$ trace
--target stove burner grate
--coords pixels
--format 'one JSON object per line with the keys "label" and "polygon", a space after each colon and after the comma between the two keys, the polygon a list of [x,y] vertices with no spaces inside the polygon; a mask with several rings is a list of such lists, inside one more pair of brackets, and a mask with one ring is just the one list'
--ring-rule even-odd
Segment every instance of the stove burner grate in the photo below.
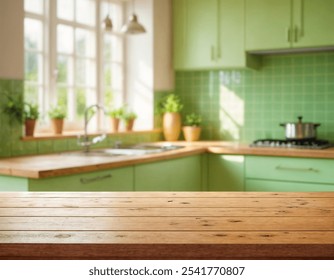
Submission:
{"label": "stove burner grate", "polygon": [[326,140],[316,139],[306,139],[298,140],[276,139],[258,139],[253,142],[253,143],[249,145],[252,147],[265,147],[284,148],[288,148],[309,149],[324,149],[334,146],[330,142]]}

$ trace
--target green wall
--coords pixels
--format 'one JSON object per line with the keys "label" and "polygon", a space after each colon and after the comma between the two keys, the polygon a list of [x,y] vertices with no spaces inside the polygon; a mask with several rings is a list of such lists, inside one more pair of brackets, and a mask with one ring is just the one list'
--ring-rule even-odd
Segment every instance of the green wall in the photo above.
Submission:
{"label": "green wall", "polygon": [[239,140],[245,142],[249,142],[259,138],[284,138],[284,128],[280,127],[278,123],[296,121],[299,115],[304,116],[304,121],[322,123],[318,130],[318,138],[334,140],[334,52],[325,53],[272,55],[263,57],[263,66],[260,71],[246,70],[228,70],[212,71],[176,72],[176,79],[175,92],[180,95],[185,105],[183,114],[195,111],[203,115],[203,130],[202,139],[213,140]]}
{"label": "green wall", "polygon": [[[3,107],[7,100],[5,93],[18,96],[23,96],[23,81],[17,80],[8,80],[0,79],[0,131],[1,135],[0,140],[0,157],[9,157],[25,155],[42,154],[72,150],[77,150],[81,148],[78,146],[76,137],[63,139],[51,140],[44,140],[22,141],[21,139],[23,131],[22,127],[23,126],[14,121],[10,122],[9,116],[3,113]],[[127,144],[131,144],[143,142],[148,142],[161,140],[161,133],[154,133],[146,132],[148,133],[120,134],[116,134],[108,136],[107,140],[106,140],[93,147],[111,147],[115,140],[120,141]]]}

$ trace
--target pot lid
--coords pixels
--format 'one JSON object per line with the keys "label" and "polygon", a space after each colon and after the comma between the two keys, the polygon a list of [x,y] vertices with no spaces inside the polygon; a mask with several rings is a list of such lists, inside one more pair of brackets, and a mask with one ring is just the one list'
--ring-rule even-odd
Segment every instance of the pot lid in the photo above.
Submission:
{"label": "pot lid", "polygon": [[320,123],[304,122],[302,122],[303,117],[302,116],[298,116],[298,122],[295,122],[281,123],[280,126],[288,125],[286,124],[293,125],[299,125],[297,124],[302,125],[300,124],[307,125],[320,126]]}

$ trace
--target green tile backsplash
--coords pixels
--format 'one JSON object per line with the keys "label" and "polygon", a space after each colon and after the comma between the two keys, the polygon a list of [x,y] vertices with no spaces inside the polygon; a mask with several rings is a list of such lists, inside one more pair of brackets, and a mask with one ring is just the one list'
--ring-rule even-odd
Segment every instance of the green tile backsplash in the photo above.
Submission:
{"label": "green tile backsplash", "polygon": [[259,138],[284,138],[284,128],[280,127],[280,123],[297,121],[297,116],[303,116],[303,121],[321,123],[318,129],[318,138],[334,140],[334,52],[286,55],[272,55],[263,57],[263,66],[260,71],[248,70],[224,70],[216,71],[176,72],[176,79],[175,92],[180,95],[185,105],[183,115],[190,112],[197,112],[203,115],[203,130],[202,139],[211,140],[239,140],[245,142],[249,142]]}

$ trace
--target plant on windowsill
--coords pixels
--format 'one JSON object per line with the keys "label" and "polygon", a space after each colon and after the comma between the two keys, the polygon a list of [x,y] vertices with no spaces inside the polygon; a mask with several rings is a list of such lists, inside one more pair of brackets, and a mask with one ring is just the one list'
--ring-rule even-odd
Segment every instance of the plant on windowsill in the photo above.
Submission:
{"label": "plant on windowsill", "polygon": [[24,103],[23,117],[25,124],[25,135],[28,136],[33,136],[34,134],[35,126],[39,116],[39,112],[38,105],[30,103]]}
{"label": "plant on windowsill", "polygon": [[120,107],[118,108],[117,108],[107,111],[106,114],[107,115],[110,117],[110,126],[111,132],[118,132],[119,128],[119,124],[124,114],[124,107]]}
{"label": "plant on windowsill", "polygon": [[164,138],[168,141],[174,141],[178,140],[181,130],[181,117],[180,113],[183,108],[183,105],[179,96],[175,94],[171,93],[171,94],[167,95],[164,99],[160,104],[160,110],[163,114],[163,125],[162,123]]}
{"label": "plant on windowsill", "polygon": [[128,131],[132,131],[133,129],[134,123],[137,117],[137,114],[131,111],[129,112],[124,112],[123,117],[122,115],[122,119],[124,122],[125,126],[125,130]]}
{"label": "plant on windowsill", "polygon": [[25,135],[28,136],[33,136],[36,122],[39,116],[38,106],[31,103],[24,102],[22,99],[16,99],[10,95],[9,95],[5,93],[6,96],[8,100],[8,102],[4,105],[3,110],[9,117],[10,118],[10,122],[15,121],[16,121],[21,124],[24,123],[25,125]]}
{"label": "plant on windowsill", "polygon": [[202,121],[202,117],[199,114],[193,113],[189,114],[187,114],[186,117],[183,128],[182,127],[184,137],[186,141],[190,142],[199,140],[201,132],[201,128],[200,125]]}
{"label": "plant on windowsill", "polygon": [[66,117],[66,112],[65,108],[59,105],[55,106],[57,107],[52,107],[48,112],[48,114],[52,123],[52,126],[54,134],[58,134],[58,135],[62,134],[63,130],[64,120]]}

